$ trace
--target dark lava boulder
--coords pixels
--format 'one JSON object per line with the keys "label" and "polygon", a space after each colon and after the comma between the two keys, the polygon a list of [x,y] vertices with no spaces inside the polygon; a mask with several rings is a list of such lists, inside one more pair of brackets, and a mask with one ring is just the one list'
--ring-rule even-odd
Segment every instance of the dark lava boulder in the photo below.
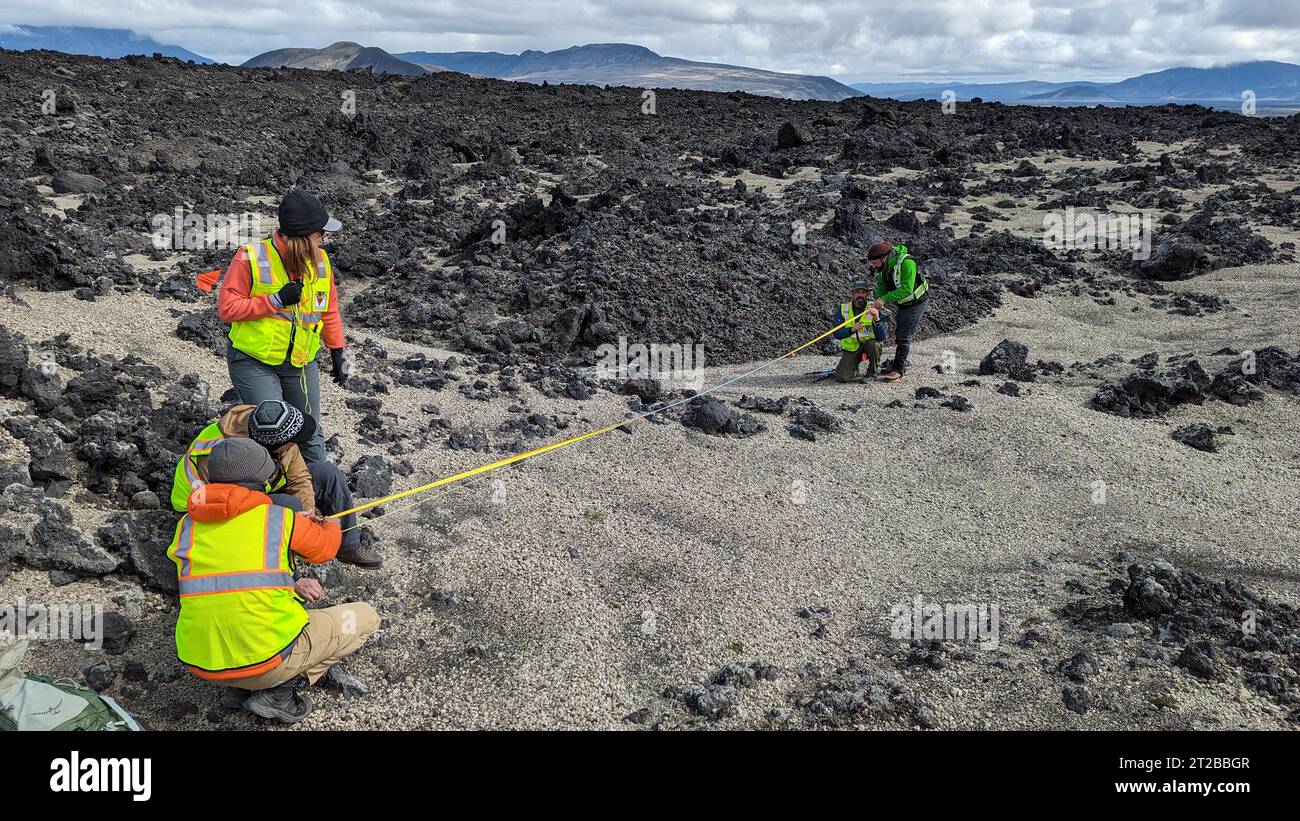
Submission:
{"label": "dark lava boulder", "polygon": [[107,184],[102,180],[92,175],[69,171],[58,171],[53,176],[51,186],[56,194],[76,194],[99,193],[105,190]]}
{"label": "dark lava boulder", "polygon": [[691,400],[680,418],[684,426],[700,430],[705,433],[714,435],[733,434],[749,436],[760,432],[766,428],[750,414],[735,414],[726,403],[712,396],[703,396]]}
{"label": "dark lava boulder", "polygon": [[1228,365],[1225,369],[1225,373],[1233,372],[1242,374],[1249,381],[1254,384],[1265,384],[1277,390],[1300,396],[1300,354],[1292,355],[1275,346],[1269,346],[1254,352],[1254,356],[1246,356]]}
{"label": "dark lava boulder", "polygon": [[83,672],[83,679],[91,689],[101,692],[111,687],[117,678],[117,674],[106,660],[99,660],[88,666]]}
{"label": "dark lava boulder", "polygon": [[1193,423],[1195,424],[1180,427],[1172,431],[1171,438],[1199,450],[1209,452],[1217,452],[1216,431],[1208,425],[1203,423]]}
{"label": "dark lava boulder", "polygon": [[20,393],[32,400],[38,412],[47,413],[55,408],[61,397],[64,387],[63,381],[56,369],[43,366],[29,366],[23,373],[20,385]]}
{"label": "dark lava boulder", "polygon": [[777,135],[777,146],[781,149],[788,149],[800,147],[807,142],[792,123],[786,122],[780,128]]}
{"label": "dark lava boulder", "polygon": [[20,559],[26,566],[40,570],[60,571],[76,578],[103,576],[117,569],[121,562],[102,549],[88,542],[80,529],[76,527],[67,508],[46,496],[41,489],[14,484],[0,492],[0,578],[7,574],[9,562]]}
{"label": "dark lava boulder", "polygon": [[1139,263],[1139,270],[1146,278],[1168,281],[1185,279],[1204,269],[1209,263],[1209,255],[1203,245],[1194,239],[1180,234],[1176,234],[1161,239],[1152,252],[1149,258]]}
{"label": "dark lava boulder", "polygon": [[177,516],[169,509],[163,510],[123,512],[114,515],[95,534],[95,541],[100,548],[124,558],[126,564],[139,579],[151,588],[169,593],[176,593],[178,589],[176,567],[165,553],[175,535]]}
{"label": "dark lava boulder", "polygon": [[1096,657],[1084,650],[1070,657],[1059,662],[1057,666],[1057,671],[1074,681],[1081,683],[1090,677],[1099,673],[1100,665]]}
{"label": "dark lava boulder", "polygon": [[984,375],[1003,374],[1012,376],[1025,373],[1027,369],[1028,348],[1025,344],[1015,341],[1004,339],[989,352],[981,361],[979,367],[979,374]]}
{"label": "dark lava boulder", "polygon": [[1152,417],[1161,415],[1176,405],[1187,403],[1202,404],[1204,397],[1201,387],[1191,380],[1168,375],[1158,376],[1145,373],[1135,373],[1124,377],[1117,381],[1104,382],[1098,389],[1090,403],[1095,409],[1125,417]]}
{"label": "dark lava boulder", "polygon": [[624,395],[636,395],[643,404],[648,406],[662,401],[665,397],[665,391],[660,380],[656,379],[628,379],[621,385],[620,390]]}
{"label": "dark lava boulder", "polygon": [[349,473],[350,483],[355,495],[366,498],[376,498],[388,495],[392,490],[393,470],[386,458],[376,455],[365,455],[358,459]]}
{"label": "dark lava boulder", "polygon": [[27,367],[29,350],[27,346],[20,336],[9,332],[4,326],[0,326],[0,395],[10,395],[18,388],[23,374]]}
{"label": "dark lava boulder", "polygon": [[1157,231],[1151,256],[1147,260],[1137,260],[1137,269],[1140,275],[1150,279],[1165,280],[1185,279],[1196,274],[1225,267],[1267,262],[1273,257],[1274,247],[1268,240],[1254,232],[1238,219],[1221,217],[1213,205],[1208,205],[1184,222]]}
{"label": "dark lava boulder", "polygon": [[1029,160],[1027,159],[1021,161],[1019,165],[1011,171],[1011,176],[1021,178],[1042,176],[1043,172]]}
{"label": "dark lava boulder", "polygon": [[863,104],[857,128],[867,128],[878,125],[889,127],[897,126],[899,121],[897,112],[893,108],[874,101],[868,101]]}
{"label": "dark lava boulder", "polygon": [[[102,621],[99,627],[99,639],[102,643],[102,650],[109,655],[122,655],[125,651],[132,638],[136,635],[137,629],[127,616],[117,611],[103,612]],[[84,635],[92,635],[93,623],[88,623],[83,626]]]}
{"label": "dark lava boulder", "polygon": [[698,715],[714,719],[732,715],[741,697],[737,689],[729,685],[709,684],[707,685],[693,685],[685,690],[682,697],[688,709]]}
{"label": "dark lava boulder", "polygon": [[1124,594],[1124,604],[1129,611],[1137,615],[1149,617],[1162,615],[1173,610],[1174,602],[1181,589],[1181,574],[1179,570],[1167,562],[1160,560],[1144,566],[1135,564],[1128,567],[1129,583]]}
{"label": "dark lava boulder", "polygon": [[1177,666],[1181,667],[1196,676],[1207,679],[1213,679],[1219,676],[1219,668],[1215,661],[1216,651],[1210,642],[1202,640],[1190,643],[1186,646],[1175,662]]}
{"label": "dark lava boulder", "polygon": [[1062,689],[1062,701],[1065,707],[1071,711],[1081,715],[1086,714],[1091,707],[1093,702],[1090,694],[1085,687],[1068,686]]}
{"label": "dark lava boulder", "polygon": [[809,441],[815,441],[818,433],[837,433],[843,431],[843,424],[840,420],[816,405],[806,400],[801,400],[802,404],[797,407],[792,414],[793,424],[787,428],[791,436]]}

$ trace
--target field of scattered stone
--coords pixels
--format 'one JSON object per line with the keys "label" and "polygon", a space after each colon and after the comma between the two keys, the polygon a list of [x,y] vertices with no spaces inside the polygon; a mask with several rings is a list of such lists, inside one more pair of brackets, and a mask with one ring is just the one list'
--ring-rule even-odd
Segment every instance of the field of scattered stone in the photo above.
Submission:
{"label": "field of scattered stone", "polygon": [[[0,51],[0,603],[99,602],[110,612],[102,652],[66,642],[33,642],[28,667],[95,685],[156,728],[250,728],[259,722],[183,671],[174,658],[175,576],[164,554],[175,519],[165,505],[178,453],[233,398],[223,360],[225,329],[193,277],[230,261],[221,243],[159,242],[172,214],[255,216],[270,230],[278,197],[294,184],[316,191],[345,226],[331,241],[357,373],[343,389],[326,384],[321,420],[358,496],[371,499],[689,397],[670,379],[604,379],[592,370],[601,344],[703,344],[710,386],[823,332],[875,239],[906,243],[932,283],[930,306],[904,382],[841,385],[809,375],[835,363],[827,345],[617,431],[367,522],[386,567],[369,573],[333,564],[318,568],[330,604],[359,598],[377,605],[385,626],[325,684],[305,728],[1278,728],[1300,722],[1300,616],[1296,609],[1300,275],[1300,118],[1253,118],[1195,107],[1050,109],[858,99],[820,103],[665,90],[648,117],[638,89],[514,84],[444,73],[418,79]],[[997,644],[893,635],[891,610],[913,601],[998,607]],[[1045,242],[1048,219],[1078,213],[1145,216],[1149,253]]]}

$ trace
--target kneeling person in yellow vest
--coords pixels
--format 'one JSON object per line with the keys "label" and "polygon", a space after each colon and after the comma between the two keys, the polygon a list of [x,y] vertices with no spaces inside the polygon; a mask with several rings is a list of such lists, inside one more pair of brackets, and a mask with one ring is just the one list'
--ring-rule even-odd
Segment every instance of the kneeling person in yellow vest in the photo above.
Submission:
{"label": "kneeling person in yellow vest", "polygon": [[835,318],[836,324],[842,326],[831,335],[840,343],[841,357],[832,375],[837,382],[844,383],[856,379],[860,362],[867,361],[867,375],[873,377],[880,372],[880,347],[886,336],[886,326],[879,321],[879,313],[870,303],[870,288],[865,281],[859,280],[851,285],[851,301],[840,305]]}
{"label": "kneeling person in yellow vest", "polygon": [[219,684],[254,691],[243,704],[256,715],[292,723],[300,721],[313,709],[311,700],[298,692],[301,678],[312,685],[341,659],[356,651],[377,628],[380,620],[372,606],[360,602],[307,611],[302,603],[319,601],[324,591],[317,580],[295,577],[298,558],[314,565],[332,560],[340,547],[341,533],[337,522],[311,517],[274,503],[262,490],[276,469],[268,451],[250,439],[225,438],[214,446],[207,460],[208,482],[194,489],[167,553],[178,571],[180,611],[175,631],[178,658],[197,676]]}
{"label": "kneeling person in yellow vest", "polygon": [[[174,510],[182,515],[187,511],[190,494],[197,487],[209,481],[207,463],[213,447],[225,438],[249,438],[252,419],[256,411],[272,404],[281,405],[290,413],[297,410],[278,399],[258,405],[241,404],[231,407],[216,421],[204,428],[195,438],[176,466],[170,502]],[[309,515],[316,513],[314,486],[308,466],[294,438],[309,439],[316,428],[314,419],[297,412],[301,422],[299,435],[268,449],[273,452],[276,463],[275,473],[264,489],[268,493],[286,493],[297,497],[301,504],[300,511]]]}
{"label": "kneeling person in yellow vest", "polygon": [[[224,438],[250,438],[274,454],[278,469],[264,489],[278,504],[291,504],[293,500],[285,500],[278,494],[291,494],[297,501],[293,508],[311,516],[319,512],[328,516],[354,507],[353,496],[340,469],[331,461],[306,462],[298,446],[311,440],[317,429],[315,419],[283,400],[267,400],[255,405],[236,405],[199,433],[175,468],[171,504],[178,513],[186,513],[189,496],[194,488],[208,481],[207,461],[213,447]],[[355,513],[340,518],[344,536],[336,559],[366,569],[376,569],[382,566],[382,558],[374,547],[363,545]]]}

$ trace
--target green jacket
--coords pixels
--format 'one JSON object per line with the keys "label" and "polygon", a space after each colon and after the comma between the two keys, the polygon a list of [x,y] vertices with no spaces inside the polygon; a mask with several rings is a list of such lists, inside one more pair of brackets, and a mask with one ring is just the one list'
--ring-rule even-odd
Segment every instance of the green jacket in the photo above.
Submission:
{"label": "green jacket", "polygon": [[[895,304],[908,298],[917,287],[917,266],[915,260],[908,256],[898,266],[898,258],[908,254],[906,245],[896,245],[877,275],[876,281],[875,296],[886,304]],[[896,279],[892,274],[897,265]]]}

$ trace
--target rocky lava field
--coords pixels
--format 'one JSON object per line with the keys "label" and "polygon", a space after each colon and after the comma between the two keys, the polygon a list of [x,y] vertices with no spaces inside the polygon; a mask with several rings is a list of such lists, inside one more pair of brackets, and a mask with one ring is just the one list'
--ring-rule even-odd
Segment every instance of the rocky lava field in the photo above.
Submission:
{"label": "rocky lava field", "polygon": [[[72,646],[34,646],[31,667],[92,682],[156,727],[251,726],[256,719],[222,707],[221,693],[189,679],[172,657],[175,577],[164,553],[175,519],[165,505],[177,456],[232,397],[224,376],[224,328],[194,275],[227,264],[231,248],[161,249],[152,240],[156,215],[258,213],[270,229],[278,196],[295,184],[315,191],[346,227],[330,243],[359,374],[324,398],[329,446],[361,497],[375,497],[684,397],[672,383],[596,379],[591,368],[600,344],[632,341],[704,345],[713,385],[740,364],[774,357],[825,330],[874,240],[905,242],[933,285],[911,376],[896,386],[837,387],[802,377],[832,359],[797,359],[776,376],[666,412],[607,446],[623,455],[510,470],[522,504],[516,519],[475,487],[410,517],[374,521],[366,530],[389,562],[378,574],[326,567],[326,589],[377,602],[386,628],[329,683],[339,692],[304,727],[1294,727],[1300,719],[1300,626],[1295,589],[1296,416],[1300,394],[1296,245],[1300,230],[1300,118],[1254,118],[1197,107],[1059,109],[858,99],[824,103],[660,90],[648,115],[639,89],[517,84],[444,73],[421,77],[201,66],[160,58],[93,59],[38,52],[0,54],[0,600],[103,600],[112,611],[104,657]],[[982,509],[921,516],[873,543],[869,566],[838,523],[893,510],[867,488],[836,487],[804,513],[764,518],[774,493],[765,476],[823,477],[847,446],[877,449],[891,487],[943,497],[953,474],[969,475]],[[915,594],[1005,602],[1001,648],[991,654],[953,641],[889,640],[880,609]],[[1067,210],[1142,212],[1152,218],[1151,253],[1054,248],[1042,242],[1044,217]],[[1174,493],[1187,480],[1291,498],[1246,520],[1245,550],[1184,538],[1210,511]],[[1087,510],[1091,481],[1146,477],[1141,526]],[[1061,518],[1061,465],[1083,501]],[[941,558],[949,547],[976,568],[969,586]],[[1087,542],[1067,532],[1075,514],[1100,530]],[[1082,474],[1091,447],[1111,466]],[[957,350],[956,369],[940,365],[940,350]],[[1021,473],[1042,481],[1022,499]],[[646,453],[658,435],[675,447]],[[714,517],[729,509],[747,528]]]}

